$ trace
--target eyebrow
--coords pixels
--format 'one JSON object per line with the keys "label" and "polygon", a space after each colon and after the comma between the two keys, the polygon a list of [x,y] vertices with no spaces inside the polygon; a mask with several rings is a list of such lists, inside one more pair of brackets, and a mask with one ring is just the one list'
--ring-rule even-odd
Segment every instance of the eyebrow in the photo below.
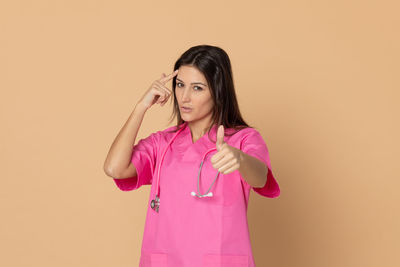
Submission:
{"label": "eyebrow", "polygon": [[[199,82],[194,82],[190,84],[201,84],[207,87],[208,86],[203,83]],[[184,82],[178,78],[175,79],[178,80],[182,82]]]}

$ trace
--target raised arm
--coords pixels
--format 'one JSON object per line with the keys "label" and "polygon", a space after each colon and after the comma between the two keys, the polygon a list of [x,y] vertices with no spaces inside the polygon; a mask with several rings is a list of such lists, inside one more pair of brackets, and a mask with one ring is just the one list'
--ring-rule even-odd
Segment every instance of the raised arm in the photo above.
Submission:
{"label": "raised arm", "polygon": [[103,168],[107,175],[113,178],[119,179],[133,177],[137,175],[136,167],[131,163],[131,158],[135,141],[140,127],[147,109],[142,105],[139,102],[135,107],[128,119],[122,128],[113,142],[105,160]]}
{"label": "raised arm", "polygon": [[136,105],[133,111],[113,142],[108,153],[105,161],[103,167],[104,170],[107,175],[113,178],[118,179],[128,178],[137,176],[137,171],[135,166],[131,162],[134,145],[138,132],[146,112],[153,104],[158,103],[162,106],[166,103],[171,95],[171,90],[166,87],[164,84],[170,80],[178,74],[178,70],[175,71],[168,75],[168,76],[163,73],[160,79],[154,81]]}

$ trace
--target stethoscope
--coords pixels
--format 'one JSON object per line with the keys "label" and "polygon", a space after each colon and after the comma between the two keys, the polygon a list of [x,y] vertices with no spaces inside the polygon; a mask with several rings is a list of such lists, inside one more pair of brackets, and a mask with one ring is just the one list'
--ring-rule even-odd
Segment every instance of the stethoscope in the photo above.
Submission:
{"label": "stethoscope", "polygon": [[[171,139],[165,149],[162,155],[157,174],[156,187],[156,194],[154,199],[152,199],[151,204],[151,208],[157,212],[159,212],[160,200],[159,193],[159,189],[160,171],[164,157],[166,153],[168,148],[180,132],[187,127],[187,121],[186,123],[185,121],[185,125],[180,129],[178,131]],[[200,191],[199,184],[200,176],[202,167],[204,163],[204,161],[208,153],[218,150],[215,148],[211,148],[204,154],[200,165],[197,180],[197,193],[193,191],[192,190],[191,194],[194,198],[196,196],[200,198],[205,197],[212,197],[214,193],[210,192],[210,191],[218,176],[220,172],[218,171],[214,179],[214,180],[205,194],[200,194],[199,191]]]}

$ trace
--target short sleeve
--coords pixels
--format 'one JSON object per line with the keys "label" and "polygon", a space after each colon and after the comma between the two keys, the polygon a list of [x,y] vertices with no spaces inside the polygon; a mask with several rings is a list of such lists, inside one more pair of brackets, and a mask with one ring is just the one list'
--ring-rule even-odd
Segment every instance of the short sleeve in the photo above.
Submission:
{"label": "short sleeve", "polygon": [[140,140],[133,148],[131,159],[132,164],[134,165],[137,171],[137,176],[128,178],[120,179],[114,179],[115,182],[119,189],[123,191],[127,191],[134,190],[139,188],[143,185],[148,185],[152,183],[152,179],[156,165],[158,136],[159,132],[152,134],[145,138]]}
{"label": "short sleeve", "polygon": [[241,150],[245,153],[251,156],[255,157],[265,163],[268,168],[267,179],[266,183],[263,187],[259,188],[250,186],[247,182],[243,179],[243,182],[249,186],[256,192],[261,195],[270,198],[277,198],[280,194],[280,188],[272,172],[271,164],[267,146],[263,138],[258,131],[252,128],[250,132],[243,137],[241,144]]}

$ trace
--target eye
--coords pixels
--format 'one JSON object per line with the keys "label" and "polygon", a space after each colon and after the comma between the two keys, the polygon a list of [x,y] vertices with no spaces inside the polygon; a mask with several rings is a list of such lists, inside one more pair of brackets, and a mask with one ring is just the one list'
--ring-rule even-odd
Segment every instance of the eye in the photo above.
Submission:
{"label": "eye", "polygon": [[196,86],[194,86],[194,88],[198,88],[199,89],[195,91],[199,91],[203,90],[202,87]]}
{"label": "eye", "polygon": [[182,87],[179,85],[183,84],[181,82],[177,82],[177,86],[180,87]]}

